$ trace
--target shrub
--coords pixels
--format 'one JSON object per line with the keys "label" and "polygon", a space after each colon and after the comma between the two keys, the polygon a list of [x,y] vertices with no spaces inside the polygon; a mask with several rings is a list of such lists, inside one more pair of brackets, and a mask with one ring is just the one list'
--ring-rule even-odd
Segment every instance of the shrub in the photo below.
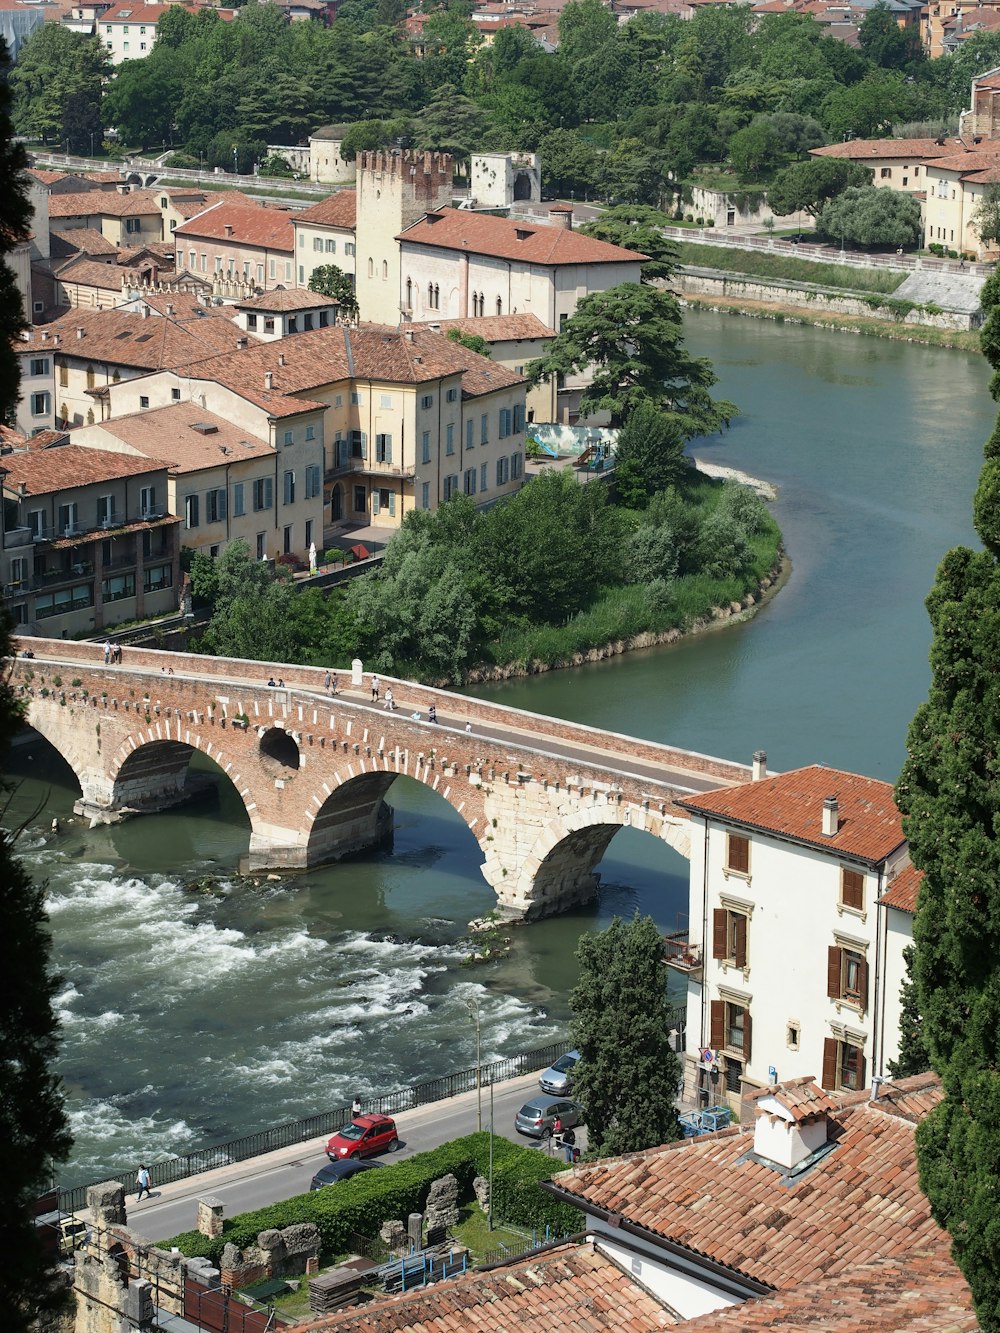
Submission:
{"label": "shrub", "polygon": [[753,489],[734,481],[726,483],[716,512],[731,519],[749,536],[762,531],[767,524],[769,515],[765,502]]}
{"label": "shrub", "polygon": [[71,681],[71,685],[73,688],[77,688],[81,686],[82,682],[81,678],[75,676]]}
{"label": "shrub", "polygon": [[342,561],[344,558],[344,553],[340,548],[334,547],[325,549],[323,557],[324,562],[328,564]]}
{"label": "shrub", "polygon": [[749,569],[753,560],[753,553],[744,530],[733,518],[723,512],[717,512],[708,518],[702,528],[698,543],[699,565],[703,573],[714,579],[737,579]]}
{"label": "shrub", "polygon": [[627,577],[630,583],[644,583],[672,578],[677,573],[678,559],[677,545],[673,532],[668,525],[643,525],[629,538],[626,560]]}
{"label": "shrub", "polygon": [[53,684],[56,688],[60,688],[62,685],[62,679],[61,675],[57,674],[53,678]]}

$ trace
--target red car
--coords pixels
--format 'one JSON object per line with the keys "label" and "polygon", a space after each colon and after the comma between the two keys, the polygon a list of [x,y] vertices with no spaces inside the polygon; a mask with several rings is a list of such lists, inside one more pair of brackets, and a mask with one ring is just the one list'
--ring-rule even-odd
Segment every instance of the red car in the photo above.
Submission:
{"label": "red car", "polygon": [[341,1128],[328,1142],[326,1150],[328,1158],[333,1162],[347,1158],[355,1159],[371,1156],[386,1150],[395,1151],[400,1145],[394,1121],[388,1117],[372,1114],[362,1114],[355,1117],[351,1123]]}

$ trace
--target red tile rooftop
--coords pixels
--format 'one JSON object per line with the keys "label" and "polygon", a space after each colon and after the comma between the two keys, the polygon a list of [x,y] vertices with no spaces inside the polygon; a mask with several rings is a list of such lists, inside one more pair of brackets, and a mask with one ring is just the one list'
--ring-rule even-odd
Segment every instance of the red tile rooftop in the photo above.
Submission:
{"label": "red tile rooftop", "polygon": [[593,263],[639,263],[647,257],[562,227],[518,221],[450,208],[443,208],[417,221],[398,236],[401,241],[542,265],[571,265]]}
{"label": "red tile rooftop", "polygon": [[[877,865],[905,842],[900,816],[890,783],[816,765],[784,774],[677,800],[677,804],[690,811],[826,850],[836,855],[851,856]],[[837,833],[827,836],[822,832],[824,800],[834,796],[839,804]]]}
{"label": "red tile rooftop", "polygon": [[289,254],[294,251],[294,236],[290,213],[279,209],[250,205],[224,200],[200,212],[195,218],[185,221],[174,230],[174,236],[183,239],[209,239],[278,251]]}
{"label": "red tile rooftop", "polygon": [[923,872],[912,865],[908,865],[895,876],[888,889],[879,900],[880,904],[910,913],[915,913],[919,888],[923,878]]}
{"label": "red tile rooftop", "polygon": [[24,486],[27,495],[34,496],[73,489],[77,487],[155,472],[163,472],[166,464],[120,453],[70,444],[38,452],[7,454],[0,456],[0,467],[7,473],[2,482],[8,490]]}
{"label": "red tile rooftop", "polygon": [[[113,418],[98,424],[98,428],[126,446],[131,456],[154,460],[146,465],[168,466],[172,473],[179,474],[275,454],[269,442],[191,402],[182,402]],[[83,427],[84,431],[95,431],[94,427]]]}
{"label": "red tile rooftop", "polygon": [[49,194],[49,218],[94,216],[101,215],[123,217],[160,215],[159,199],[149,192],[136,190],[124,195],[114,192],[95,189],[84,193],[66,194]]}
{"label": "red tile rooftop", "polygon": [[296,225],[306,223],[335,226],[349,230],[355,228],[357,193],[354,189],[345,189],[332,194],[313,205],[295,214],[293,220]]}

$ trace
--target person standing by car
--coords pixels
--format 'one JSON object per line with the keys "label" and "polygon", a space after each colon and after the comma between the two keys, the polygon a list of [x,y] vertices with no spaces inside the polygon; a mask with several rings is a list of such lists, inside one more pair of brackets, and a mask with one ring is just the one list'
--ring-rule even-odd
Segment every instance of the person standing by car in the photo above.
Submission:
{"label": "person standing by car", "polygon": [[140,1201],[145,1191],[147,1197],[151,1197],[151,1179],[148,1170],[144,1164],[140,1163],[136,1177],[137,1191],[136,1204]]}
{"label": "person standing by car", "polygon": [[355,1095],[351,1107],[351,1113],[352,1119],[361,1114],[362,1108],[362,1104],[359,1096]]}

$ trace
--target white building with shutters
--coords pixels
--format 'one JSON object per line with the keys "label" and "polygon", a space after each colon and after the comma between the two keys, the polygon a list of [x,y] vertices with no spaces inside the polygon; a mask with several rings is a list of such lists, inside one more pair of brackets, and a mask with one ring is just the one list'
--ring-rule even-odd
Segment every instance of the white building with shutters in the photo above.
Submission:
{"label": "white building with shutters", "polygon": [[822,1072],[823,1087],[856,1089],[875,1075],[884,1076],[899,1052],[900,987],[905,975],[903,950],[910,941],[919,875],[911,866],[891,784],[816,765],[775,776],[767,776],[762,755],[757,755],[752,782],[682,799],[693,825],[688,931],[668,938],[668,962],[687,977],[685,1088],[688,1097],[738,1106],[744,1096],[771,1083]]}

